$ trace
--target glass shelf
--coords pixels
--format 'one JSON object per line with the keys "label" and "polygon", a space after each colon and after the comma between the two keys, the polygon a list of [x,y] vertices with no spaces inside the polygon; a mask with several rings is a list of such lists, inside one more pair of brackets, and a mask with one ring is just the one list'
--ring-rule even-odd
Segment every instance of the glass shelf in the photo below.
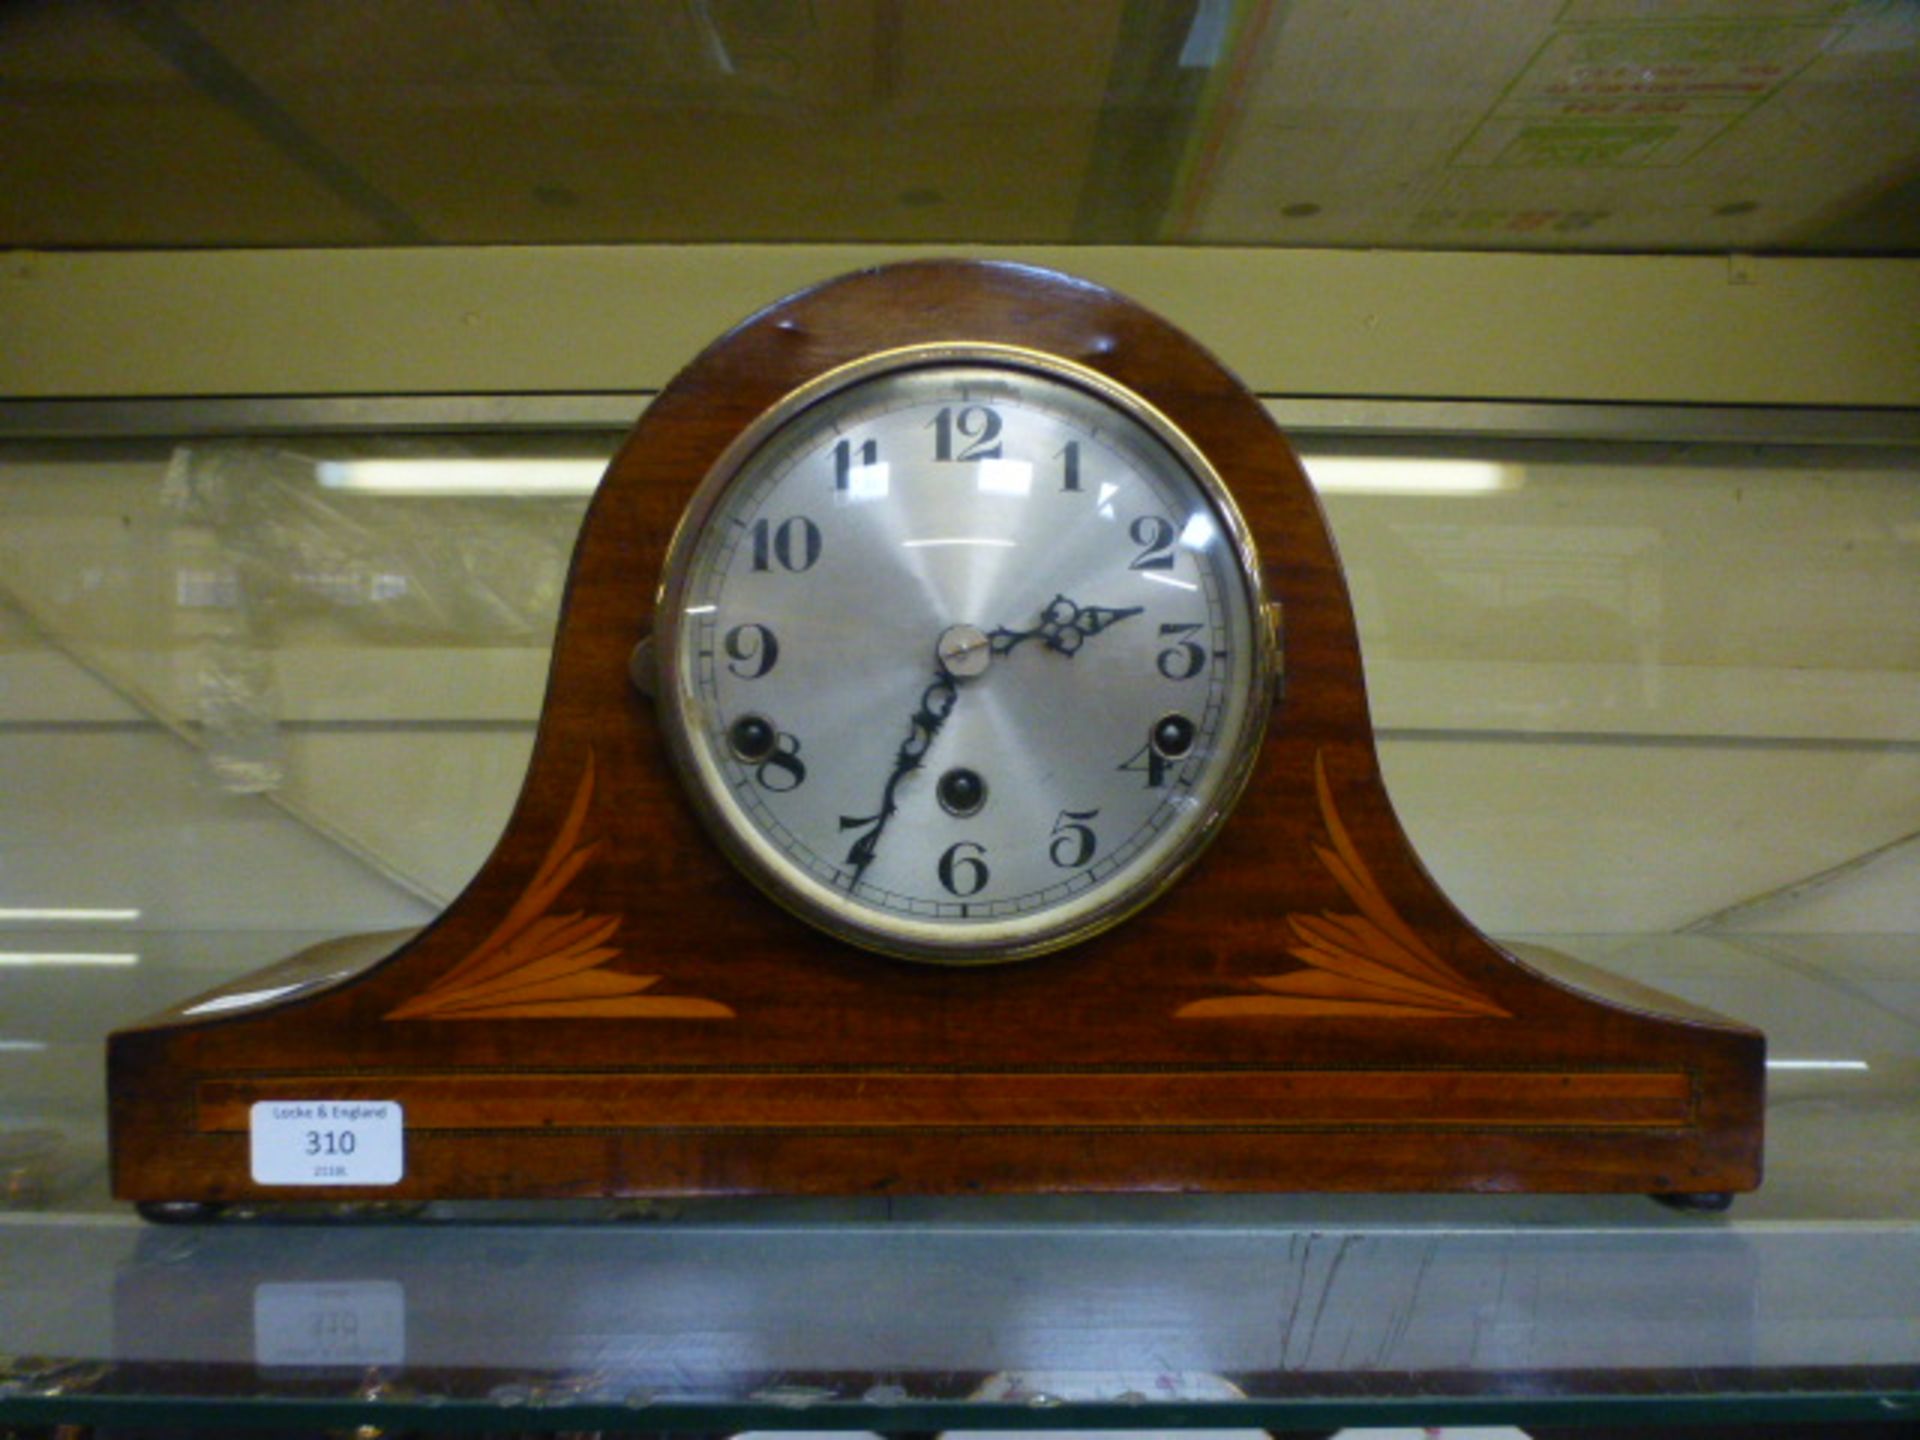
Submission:
{"label": "glass shelf", "polygon": [[406,1424],[437,1428],[857,1431],[1336,1428],[1353,1425],[1913,1421],[1920,1398],[1920,938],[1895,936],[1553,937],[1558,948],[1766,1028],[1772,1057],[1767,1185],[1722,1215],[1680,1214],[1631,1196],[1183,1196],[635,1202],[566,1206],[439,1205],[409,1214],[264,1216],[197,1227],[147,1225],[107,1196],[100,1039],[108,1028],[313,938],[283,932],[145,933],[138,965],[10,972],[0,1076],[0,1422]]}

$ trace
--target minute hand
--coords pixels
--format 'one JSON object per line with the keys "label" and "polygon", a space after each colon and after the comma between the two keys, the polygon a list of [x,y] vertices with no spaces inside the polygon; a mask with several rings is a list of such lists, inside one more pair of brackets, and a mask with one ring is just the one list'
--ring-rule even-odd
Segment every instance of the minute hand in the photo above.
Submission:
{"label": "minute hand", "polygon": [[999,626],[987,635],[993,655],[1005,655],[1027,640],[1039,639],[1046,648],[1070,657],[1090,638],[1120,621],[1144,612],[1141,606],[1120,608],[1078,604],[1063,594],[1058,594],[1042,611],[1040,625],[1022,631]]}
{"label": "minute hand", "polygon": [[839,830],[860,832],[846,854],[845,863],[852,868],[847,889],[854,890],[876,857],[879,839],[898,808],[896,793],[907,776],[922,767],[927,752],[952,711],[958,692],[955,678],[944,669],[938,669],[932,682],[923,690],[917,709],[909,721],[907,738],[898,746],[877,813],[866,817],[840,816]]}

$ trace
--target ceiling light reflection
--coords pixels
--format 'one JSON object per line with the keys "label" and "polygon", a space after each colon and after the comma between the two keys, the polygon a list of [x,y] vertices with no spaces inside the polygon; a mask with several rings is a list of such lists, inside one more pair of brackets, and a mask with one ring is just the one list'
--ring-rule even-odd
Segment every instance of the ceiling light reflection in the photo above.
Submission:
{"label": "ceiling light reflection", "polygon": [[1517,489],[1524,483],[1519,467],[1483,460],[1337,455],[1302,455],[1302,463],[1315,489],[1322,493],[1340,493],[1421,496],[1460,496],[1490,494]]}
{"label": "ceiling light reflection", "polygon": [[122,952],[42,952],[0,951],[0,966],[11,967],[43,966],[50,967],[72,966],[121,967],[137,965],[141,958],[138,953]]}
{"label": "ceiling light reflection", "polygon": [[1204,512],[1196,512],[1191,516],[1178,536],[1178,542],[1182,547],[1196,550],[1206,548],[1217,536],[1217,528],[1212,518]]}
{"label": "ceiling light reflection", "polygon": [[1197,583],[1183,580],[1167,575],[1142,571],[1139,575],[1141,579],[1169,586],[1191,592],[1198,591],[1200,587]]}
{"label": "ceiling light reflection", "polygon": [[979,493],[1025,497],[1031,492],[1034,466],[1026,461],[1003,459],[989,459],[979,461],[977,483]]}
{"label": "ceiling light reflection", "polygon": [[181,1013],[187,1015],[215,1013],[260,1004],[309,987],[317,982],[308,979],[280,985],[219,995],[184,1009]]}
{"label": "ceiling light reflection", "polygon": [[141,909],[128,907],[102,908],[58,907],[0,907],[0,923],[127,923],[139,920],[143,913]]}
{"label": "ceiling light reflection", "polygon": [[1769,1059],[1764,1063],[1767,1070],[1832,1071],[1864,1072],[1870,1070],[1870,1064],[1864,1060],[1844,1059]]}
{"label": "ceiling light reflection", "polygon": [[516,458],[409,458],[322,460],[315,466],[319,485],[330,490],[405,496],[442,496],[591,494],[597,487],[607,464],[600,459]]}

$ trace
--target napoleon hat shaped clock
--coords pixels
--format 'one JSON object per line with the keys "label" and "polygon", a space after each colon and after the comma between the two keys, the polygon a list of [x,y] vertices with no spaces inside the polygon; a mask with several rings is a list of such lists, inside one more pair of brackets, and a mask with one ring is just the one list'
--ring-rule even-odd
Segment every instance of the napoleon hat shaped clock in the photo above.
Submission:
{"label": "napoleon hat shaped clock", "polygon": [[[865,270],[779,301],[714,342],[651,403],[608,469],[578,541],[528,780],[502,839],[469,888],[423,932],[333,941],[111,1037],[115,1192],[152,1207],[284,1200],[1074,1190],[1610,1190],[1720,1197],[1758,1183],[1763,1042],[1758,1033],[1549,956],[1495,945],[1449,905],[1404,838],[1380,781],[1344,576],[1310,485],[1263,405],[1195,342],[1140,306],[1086,281],[1014,264],[940,260]],[[382,1168],[259,1163],[307,1140],[273,1119],[315,1104],[377,1126]]]}

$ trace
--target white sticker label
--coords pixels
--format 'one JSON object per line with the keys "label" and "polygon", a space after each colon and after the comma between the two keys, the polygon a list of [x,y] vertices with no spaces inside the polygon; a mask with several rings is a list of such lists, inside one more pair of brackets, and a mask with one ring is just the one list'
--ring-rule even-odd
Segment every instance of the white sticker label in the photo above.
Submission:
{"label": "white sticker label", "polygon": [[254,1291],[254,1336],[256,1364],[264,1367],[362,1367],[405,1363],[405,1290],[398,1281],[360,1281],[259,1284]]}
{"label": "white sticker label", "polygon": [[261,1101],[250,1107],[251,1175],[257,1184],[286,1186],[391,1185],[400,1181],[404,1175],[403,1107],[392,1101]]}

